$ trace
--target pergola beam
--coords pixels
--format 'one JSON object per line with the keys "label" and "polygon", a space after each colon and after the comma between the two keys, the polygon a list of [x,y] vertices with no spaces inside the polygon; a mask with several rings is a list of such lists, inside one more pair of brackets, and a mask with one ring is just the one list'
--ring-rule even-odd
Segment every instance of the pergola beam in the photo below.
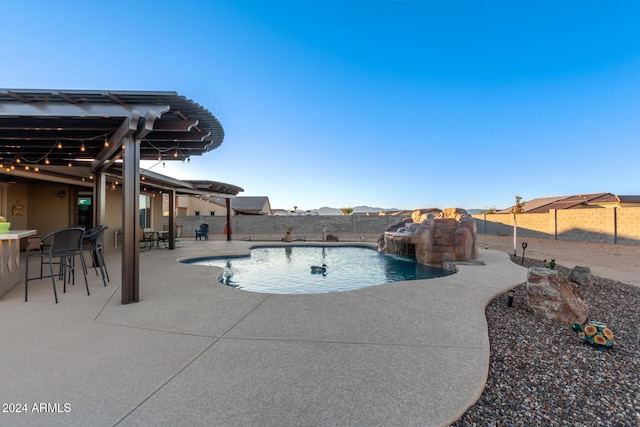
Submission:
{"label": "pergola beam", "polygon": [[108,147],[104,147],[96,158],[92,163],[91,170],[94,172],[101,172],[107,170],[113,163],[117,154],[121,151],[122,145],[122,140],[130,136],[137,130],[138,122],[140,118],[140,112],[134,109],[126,119],[122,123],[108,141]]}
{"label": "pergola beam", "polygon": [[185,132],[189,132],[192,128],[198,124],[199,120],[174,120],[168,121],[160,121],[154,125],[154,132],[172,131]]}
{"label": "pergola beam", "polygon": [[92,117],[102,117],[106,118],[119,117],[128,117],[132,110],[143,111],[158,110],[163,106],[153,105],[131,105],[127,106],[115,104],[87,103],[86,104],[50,103],[39,102],[37,103],[24,103],[0,104],[0,117],[30,116],[47,117],[75,117],[79,118]]}

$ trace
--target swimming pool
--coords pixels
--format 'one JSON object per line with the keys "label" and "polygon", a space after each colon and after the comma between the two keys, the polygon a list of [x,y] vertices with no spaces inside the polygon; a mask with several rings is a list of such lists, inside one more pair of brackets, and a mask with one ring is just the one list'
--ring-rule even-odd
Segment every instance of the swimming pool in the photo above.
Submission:
{"label": "swimming pool", "polygon": [[[191,264],[221,267],[223,271],[220,282],[229,286],[253,292],[279,294],[309,294],[348,291],[391,282],[442,277],[453,273],[452,271],[420,264],[413,258],[379,253],[373,249],[361,247],[286,246],[288,247],[264,247],[252,248],[250,256],[238,257],[222,257],[202,258],[184,261]],[[311,265],[319,266],[324,263],[328,266],[325,273],[312,273]]]}

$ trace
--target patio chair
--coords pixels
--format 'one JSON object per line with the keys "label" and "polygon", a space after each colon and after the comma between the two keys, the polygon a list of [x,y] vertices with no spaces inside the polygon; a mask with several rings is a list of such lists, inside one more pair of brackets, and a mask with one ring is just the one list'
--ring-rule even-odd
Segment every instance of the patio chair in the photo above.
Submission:
{"label": "patio chair", "polygon": [[202,224],[201,223],[199,229],[195,230],[196,238],[197,240],[201,240],[202,237],[204,237],[206,241],[208,238],[209,225],[205,223]]}
{"label": "patio chair", "polygon": [[88,230],[83,237],[83,245],[82,247],[83,251],[90,251],[94,268],[97,276],[99,267],[100,271],[104,285],[106,286],[106,282],[110,281],[104,257],[103,238],[105,230],[110,227],[107,225],[100,225]]}
{"label": "patio chair", "polygon": [[[44,236],[40,241],[40,251],[33,250],[27,251],[26,255],[25,288],[25,303],[28,299],[28,281],[51,277],[54,294],[55,302],[58,303],[57,293],[55,279],[56,276],[63,281],[63,292],[66,292],[66,284],[69,279],[74,286],[75,284],[75,256],[79,254],[82,266],[81,270],[83,275],[88,295],[90,295],[88,284],[85,272],[86,268],[82,254],[82,240],[85,232],[84,227],[73,227],[55,231]],[[41,271],[39,276],[29,278],[29,258],[36,257],[41,260]],[[42,263],[48,259],[50,275],[43,275]],[[53,264],[59,265],[59,272],[54,274]]]}
{"label": "patio chair", "polygon": [[142,250],[150,250],[152,247],[155,240],[154,239],[154,233],[150,232],[145,232],[143,227],[139,227],[138,230],[138,237],[139,243],[141,243],[142,244],[140,248]]}

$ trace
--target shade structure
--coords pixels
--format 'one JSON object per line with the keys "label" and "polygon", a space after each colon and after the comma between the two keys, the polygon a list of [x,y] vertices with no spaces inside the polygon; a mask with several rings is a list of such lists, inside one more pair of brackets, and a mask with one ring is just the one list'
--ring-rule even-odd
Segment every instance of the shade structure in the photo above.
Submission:
{"label": "shade structure", "polygon": [[[0,89],[0,173],[56,180],[74,180],[73,175],[81,171],[83,185],[94,187],[94,216],[99,223],[104,213],[104,191],[109,176],[120,176],[122,180],[123,244],[122,303],[138,302],[139,266],[139,249],[136,237],[140,184],[143,172],[140,168],[140,160],[182,161],[193,156],[202,155],[218,147],[224,139],[224,130],[215,116],[201,105],[174,92],[90,90]],[[198,189],[198,185],[160,177],[148,172],[149,184],[169,191],[171,195],[180,189],[188,193],[197,191],[208,192],[206,188]],[[233,197],[242,188],[218,182],[213,193]],[[84,173],[91,174],[92,181],[88,185]]]}

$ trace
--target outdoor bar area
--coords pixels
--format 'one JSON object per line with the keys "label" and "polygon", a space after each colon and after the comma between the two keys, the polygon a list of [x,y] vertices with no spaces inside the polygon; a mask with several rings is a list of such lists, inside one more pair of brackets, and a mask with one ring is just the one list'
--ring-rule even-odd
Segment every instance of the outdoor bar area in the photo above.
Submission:
{"label": "outdoor bar area", "polygon": [[37,234],[37,230],[11,230],[13,231],[0,232],[0,298],[20,281],[21,275],[20,254],[21,240]]}
{"label": "outdoor bar area", "polygon": [[[233,199],[243,189],[234,185],[204,180],[192,181],[178,180],[140,167],[141,161],[150,160],[158,162],[189,161],[194,156],[200,156],[220,146],[224,138],[224,131],[219,121],[204,107],[174,92],[73,90],[0,89],[0,216],[5,216],[14,230],[3,233],[0,229],[0,297],[19,282],[24,272],[20,262],[21,252],[27,249],[27,238],[35,236],[43,237],[57,231],[75,227],[83,227],[88,235],[98,227],[104,227],[101,246],[117,247],[121,254],[121,303],[126,304],[139,301],[139,260],[141,245],[140,227],[153,232],[155,246],[174,250],[178,228],[176,221],[176,199],[179,194],[206,195]],[[167,216],[161,204],[162,199],[168,200]],[[39,241],[38,251],[48,246],[45,242]]]}

